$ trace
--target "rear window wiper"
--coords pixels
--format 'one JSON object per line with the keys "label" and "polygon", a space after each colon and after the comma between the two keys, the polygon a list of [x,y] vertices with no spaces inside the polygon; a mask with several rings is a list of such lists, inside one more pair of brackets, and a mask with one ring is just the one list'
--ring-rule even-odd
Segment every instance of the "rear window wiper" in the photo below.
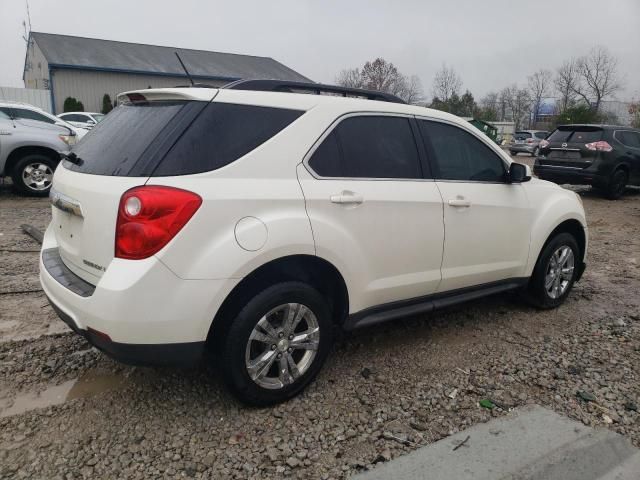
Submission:
{"label": "rear window wiper", "polygon": [[78,166],[81,166],[84,162],[84,160],[77,156],[74,152],[71,152],[67,154],[65,153],[60,153],[60,156],[62,160],[66,160]]}

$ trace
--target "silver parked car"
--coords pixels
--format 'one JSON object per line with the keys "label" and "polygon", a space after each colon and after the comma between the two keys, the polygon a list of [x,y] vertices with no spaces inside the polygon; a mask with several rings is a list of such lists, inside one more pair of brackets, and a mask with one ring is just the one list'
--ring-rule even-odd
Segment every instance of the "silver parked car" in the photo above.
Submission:
{"label": "silver parked car", "polygon": [[517,153],[526,153],[537,157],[539,150],[539,143],[549,135],[549,131],[537,130],[522,130],[514,132],[509,148],[511,155],[517,155]]}
{"label": "silver parked car", "polygon": [[0,176],[10,176],[13,182],[13,186],[16,191],[23,194],[37,196],[47,196],[50,189],[54,171],[60,160],[60,153],[65,153],[77,140],[76,134],[68,127],[20,118],[13,119],[0,110]]}

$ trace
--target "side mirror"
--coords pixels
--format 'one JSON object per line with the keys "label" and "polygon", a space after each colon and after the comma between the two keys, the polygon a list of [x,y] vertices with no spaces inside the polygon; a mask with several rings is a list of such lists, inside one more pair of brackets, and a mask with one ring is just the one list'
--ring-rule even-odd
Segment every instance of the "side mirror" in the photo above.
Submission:
{"label": "side mirror", "polygon": [[96,125],[96,121],[92,120],[93,119],[89,119],[85,122],[89,125]]}
{"label": "side mirror", "polygon": [[512,162],[509,167],[508,178],[509,183],[521,183],[529,181],[531,178],[531,173],[529,167],[520,163]]}

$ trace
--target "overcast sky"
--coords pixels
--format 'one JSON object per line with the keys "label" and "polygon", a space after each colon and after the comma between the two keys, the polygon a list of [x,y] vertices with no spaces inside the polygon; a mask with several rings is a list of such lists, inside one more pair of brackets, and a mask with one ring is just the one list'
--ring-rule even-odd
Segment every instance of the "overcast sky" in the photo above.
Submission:
{"label": "overcast sky", "polygon": [[[516,82],[524,86],[528,75],[540,68],[554,68],[566,58],[583,54],[596,44],[605,45],[618,59],[625,86],[617,97],[627,100],[640,97],[640,0],[541,0],[529,1],[485,0],[403,0],[344,0],[340,1],[300,0],[241,1],[187,0],[173,1],[151,0],[63,0],[30,0],[32,30],[37,31],[179,47],[268,56],[272,57],[315,81],[332,83],[341,69],[359,66],[379,56],[393,62],[403,74],[420,76],[426,94],[431,95],[433,74],[444,63],[455,68],[466,87],[477,97]],[[25,0],[0,0],[0,86],[21,86],[25,47],[22,22],[26,17]]]}

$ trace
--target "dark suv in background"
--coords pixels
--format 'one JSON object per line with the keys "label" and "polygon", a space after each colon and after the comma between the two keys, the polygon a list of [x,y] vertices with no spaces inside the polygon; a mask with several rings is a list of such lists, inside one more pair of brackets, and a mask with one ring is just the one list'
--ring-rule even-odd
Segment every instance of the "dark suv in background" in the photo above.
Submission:
{"label": "dark suv in background", "polygon": [[557,127],[546,140],[539,143],[539,154],[534,165],[534,173],[540,178],[562,184],[587,184],[603,191],[606,197],[612,199],[620,198],[628,185],[640,185],[640,130],[620,126],[600,125],[567,125]]}

